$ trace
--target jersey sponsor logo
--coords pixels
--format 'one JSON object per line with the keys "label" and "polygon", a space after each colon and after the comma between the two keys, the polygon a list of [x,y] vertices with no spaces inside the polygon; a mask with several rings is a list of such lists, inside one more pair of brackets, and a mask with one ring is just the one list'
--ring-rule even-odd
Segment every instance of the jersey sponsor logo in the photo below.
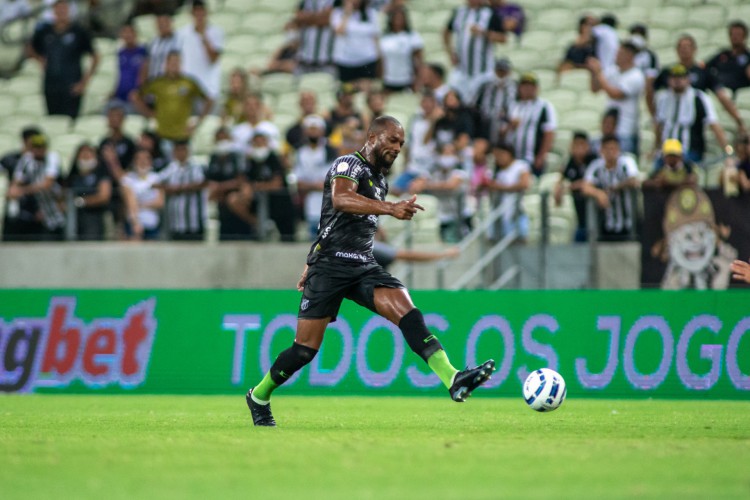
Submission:
{"label": "jersey sponsor logo", "polygon": [[331,230],[331,226],[326,226],[321,236],[321,239],[326,239],[328,235],[329,235]]}
{"label": "jersey sponsor logo", "polygon": [[366,255],[357,253],[349,252],[336,252],[335,257],[348,259],[359,260],[365,262],[369,259]]}
{"label": "jersey sponsor logo", "polygon": [[300,309],[304,311],[305,310],[309,308],[310,303],[309,299],[303,299],[300,306]]}
{"label": "jersey sponsor logo", "polygon": [[349,164],[346,162],[341,162],[338,166],[336,170],[340,173],[344,172],[349,168]]}

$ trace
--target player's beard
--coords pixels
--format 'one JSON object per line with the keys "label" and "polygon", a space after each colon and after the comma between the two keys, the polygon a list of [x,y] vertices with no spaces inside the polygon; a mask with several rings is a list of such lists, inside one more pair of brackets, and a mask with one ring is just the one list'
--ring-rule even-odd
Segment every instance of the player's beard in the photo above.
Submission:
{"label": "player's beard", "polygon": [[374,153],[375,165],[384,174],[388,174],[396,157],[393,157],[393,159],[389,159],[384,152],[378,151]]}

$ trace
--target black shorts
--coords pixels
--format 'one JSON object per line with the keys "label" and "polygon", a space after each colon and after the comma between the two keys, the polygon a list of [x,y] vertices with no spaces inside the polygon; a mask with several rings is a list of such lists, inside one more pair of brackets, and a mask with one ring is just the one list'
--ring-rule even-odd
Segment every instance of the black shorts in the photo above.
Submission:
{"label": "black shorts", "polygon": [[337,65],[338,74],[340,82],[352,82],[361,79],[372,79],[376,77],[377,69],[377,61],[371,63],[353,67],[347,66]]}
{"label": "black shorts", "polygon": [[377,263],[350,265],[321,258],[309,267],[297,318],[308,319],[317,319],[330,317],[332,323],[336,319],[339,309],[344,298],[352,300],[376,313],[374,298],[374,289],[378,287],[397,288],[406,288],[399,280],[388,273]]}

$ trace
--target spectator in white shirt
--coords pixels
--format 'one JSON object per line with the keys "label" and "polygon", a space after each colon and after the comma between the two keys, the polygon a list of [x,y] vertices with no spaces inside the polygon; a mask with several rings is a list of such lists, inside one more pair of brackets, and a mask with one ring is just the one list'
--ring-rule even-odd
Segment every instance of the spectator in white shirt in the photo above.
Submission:
{"label": "spectator in white shirt", "polygon": [[183,57],[183,70],[185,74],[193,78],[201,85],[208,96],[216,102],[221,90],[221,70],[219,60],[223,49],[224,37],[223,31],[219,27],[208,24],[208,12],[204,0],[193,0],[191,12],[194,20],[194,24],[183,27],[178,33]]}
{"label": "spectator in white shirt", "polygon": [[607,68],[615,64],[616,55],[620,44],[616,29],[617,25],[617,20],[613,14],[604,14],[592,28],[592,33],[594,37],[596,57],[600,61],[603,68]]}
{"label": "spectator in white shirt", "polygon": [[615,65],[607,68],[596,58],[591,58],[586,62],[591,74],[591,88],[592,92],[604,91],[609,98],[606,105],[607,109],[614,108],[618,110],[618,119],[616,135],[620,141],[622,151],[638,155],[639,147],[639,100],[645,89],[645,78],[642,71],[635,64],[635,55],[640,51],[634,44],[628,41],[622,44],[618,50]]}
{"label": "spectator in white shirt", "polygon": [[380,56],[378,41],[380,34],[377,10],[368,7],[368,0],[343,0],[343,7],[334,8],[331,14],[330,23],[334,33],[333,60],[338,70],[338,75],[341,82],[352,82],[357,84],[361,90],[367,90],[369,80],[376,77],[378,60]]}
{"label": "spectator in white shirt", "polygon": [[231,133],[232,139],[238,152],[246,154],[251,147],[250,143],[252,138],[256,131],[262,131],[269,137],[269,147],[274,151],[279,151],[281,143],[280,134],[277,126],[271,122],[265,119],[262,99],[260,95],[252,93],[245,97],[244,104],[244,109],[245,121],[239,123],[232,128]]}
{"label": "spectator in white shirt", "polygon": [[382,77],[384,89],[389,92],[398,92],[415,88],[416,70],[422,65],[422,51],[424,44],[421,36],[417,32],[412,31],[405,8],[397,8],[389,12],[385,36],[380,39],[380,49],[382,56],[382,64],[383,72]]}
{"label": "spectator in white shirt", "polygon": [[492,227],[490,232],[491,238],[504,237],[515,230],[518,240],[523,241],[527,238],[529,229],[529,220],[522,207],[522,198],[525,191],[530,187],[531,171],[530,165],[522,159],[516,159],[513,146],[507,143],[501,143],[492,148],[495,160],[495,176],[484,183],[485,189],[498,194],[493,200],[493,206],[505,206],[501,218],[501,227],[500,234]]}

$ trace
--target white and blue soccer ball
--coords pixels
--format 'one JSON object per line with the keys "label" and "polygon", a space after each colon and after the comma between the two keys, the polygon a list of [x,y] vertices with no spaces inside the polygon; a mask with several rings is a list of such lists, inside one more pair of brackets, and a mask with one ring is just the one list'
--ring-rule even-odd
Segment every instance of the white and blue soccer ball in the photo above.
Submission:
{"label": "white and blue soccer ball", "polygon": [[565,382],[562,376],[554,370],[547,368],[541,368],[530,373],[526,379],[523,386],[523,393],[525,401],[529,407],[536,411],[543,412],[547,412],[555,410],[564,402],[567,391]]}

